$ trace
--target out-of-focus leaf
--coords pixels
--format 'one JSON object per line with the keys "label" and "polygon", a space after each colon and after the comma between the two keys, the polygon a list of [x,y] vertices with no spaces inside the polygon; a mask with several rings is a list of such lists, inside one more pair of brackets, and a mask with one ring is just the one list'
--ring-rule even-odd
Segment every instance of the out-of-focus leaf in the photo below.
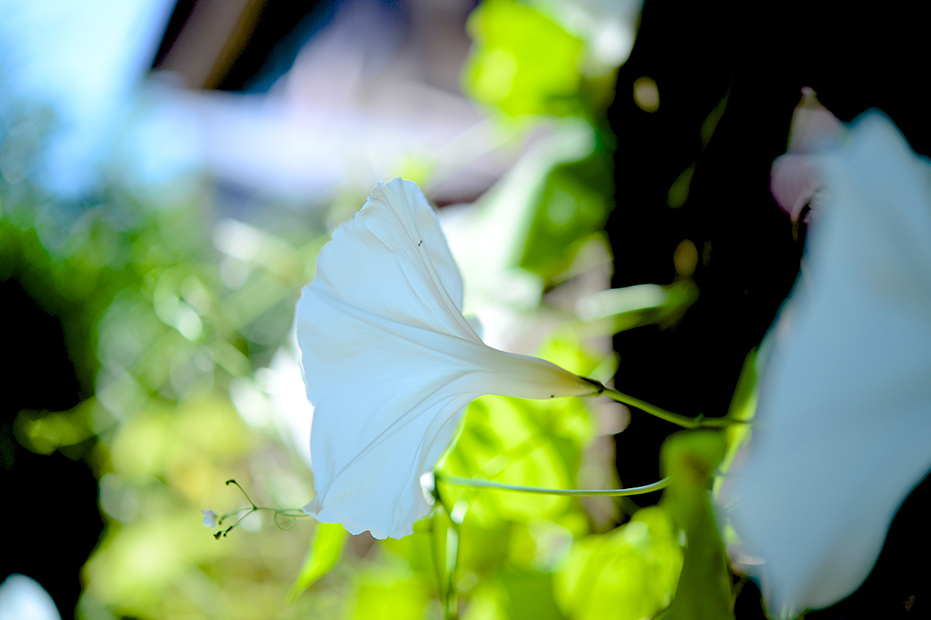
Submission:
{"label": "out-of-focus leaf", "polygon": [[698,289],[691,280],[685,280],[669,285],[644,284],[602,291],[580,300],[577,306],[577,313],[581,319],[603,326],[601,329],[615,333],[641,326],[661,322],[683,311],[698,299]]}
{"label": "out-of-focus leaf", "polygon": [[[441,466],[443,472],[453,476],[474,477],[510,484],[554,488],[572,488],[580,447],[575,447],[576,462],[570,465],[555,444],[561,439],[547,433],[545,427],[554,414],[537,405],[542,402],[491,396],[476,400],[469,406],[464,423],[453,450],[446,456]],[[518,494],[489,490],[444,485],[440,488],[445,500],[452,505],[461,500],[470,501],[469,516],[487,527],[502,519],[510,519],[522,522],[541,516],[554,515],[566,509],[569,501],[566,497]],[[566,400],[568,410],[573,408],[573,401]]]}
{"label": "out-of-focus leaf", "polygon": [[[580,502],[572,498],[460,487],[446,484],[438,477],[439,491],[446,506],[468,506],[459,528],[459,583],[472,590],[461,594],[469,600],[466,617],[487,618],[508,617],[511,595],[501,582],[501,567],[543,578],[565,560],[574,536],[588,533],[589,521]],[[471,404],[454,447],[438,467],[444,474],[486,479],[510,484],[554,488],[575,488],[583,450],[594,436],[595,425],[584,399],[563,399],[540,401],[484,396]],[[561,332],[548,339],[541,351],[542,356],[576,372],[588,375],[601,361],[583,349],[570,332]],[[517,580],[513,585],[518,588],[523,581]]]}
{"label": "out-of-focus leaf", "polygon": [[[578,118],[564,118],[549,122],[541,128],[544,133],[509,172],[476,202],[474,211],[458,223],[460,243],[453,239],[453,249],[457,260],[464,268],[467,293],[471,297],[492,299],[500,306],[502,298],[510,303],[515,296],[515,283],[519,291],[536,292],[536,298],[522,304],[523,311],[535,310],[545,284],[552,284],[570,268],[582,248],[599,238],[603,224],[613,204],[613,171],[610,140],[601,135],[589,122]],[[589,162],[593,167],[575,166],[574,162]]]}
{"label": "out-of-focus leaf", "polygon": [[84,577],[89,593],[100,601],[128,611],[134,615],[159,608],[159,601],[182,574],[197,572],[196,565],[223,555],[224,550],[190,513],[161,514],[156,520],[138,520],[122,528],[110,528],[84,568]]}
{"label": "out-of-focus leaf", "polygon": [[576,542],[567,561],[558,574],[556,581],[556,596],[560,607],[566,616],[579,620],[639,620],[653,615],[669,603],[682,565],[682,554],[676,531],[669,517],[662,508],[654,507],[639,510],[629,523],[606,534],[589,536]]}
{"label": "out-of-focus leaf", "polygon": [[687,544],[680,578],[672,604],[658,617],[662,620],[722,620],[733,619],[733,598],[726,553],[716,525],[710,499],[710,487],[716,469],[725,455],[726,443],[723,433],[719,431],[684,431],[672,435],[664,444],[661,455],[665,475],[673,479],[664,494],[663,504],[685,533]]}
{"label": "out-of-focus leaf", "polygon": [[[302,549],[294,544],[295,538],[310,536],[310,520],[299,520],[287,534],[274,528],[269,513],[252,513],[228,537],[215,540],[212,531],[201,526],[200,509],[209,508],[220,514],[248,506],[248,502],[236,488],[221,483],[234,474],[258,504],[269,506],[292,505],[291,497],[304,498],[309,491],[279,460],[267,456],[281,453],[279,448],[248,429],[227,398],[217,393],[175,404],[153,400],[117,429],[108,454],[107,472],[100,484],[100,506],[111,522],[100,544],[85,567],[88,586],[81,606],[99,608],[97,612],[85,611],[84,617],[105,617],[104,610],[134,617],[220,617],[235,620],[269,616],[269,610],[279,610],[303,560]],[[303,617],[316,608],[323,618],[332,616],[318,610],[334,606],[332,593],[322,592],[320,596],[304,597],[275,617]],[[242,464],[252,453],[265,455],[264,461],[253,459],[245,471]]]}
{"label": "out-of-focus leaf", "polygon": [[506,594],[506,617],[512,620],[559,620],[563,617],[556,603],[553,592],[553,577],[552,573],[530,570],[511,570],[505,569],[500,572],[498,576]]}
{"label": "out-of-focus leaf", "polygon": [[542,276],[550,283],[569,270],[583,246],[601,235],[608,214],[613,207],[614,177],[612,146],[605,142],[605,136],[593,128],[588,152],[576,159],[564,154],[564,159],[555,165],[544,178],[542,188],[534,200],[536,207],[520,262],[522,268]]}
{"label": "out-of-focus leaf", "polygon": [[443,616],[440,606],[432,595],[432,591],[421,581],[407,572],[401,567],[381,566],[362,575],[354,599],[354,608],[350,617],[355,620],[440,620]]}
{"label": "out-of-focus leaf", "polygon": [[[550,488],[574,488],[583,448],[594,436],[594,423],[583,399],[528,400],[486,395],[470,404],[461,430],[452,449],[441,462],[440,469],[449,475],[481,478],[509,484]],[[441,491],[450,506],[463,499],[471,501],[467,521],[493,528],[503,518],[525,523],[532,519],[556,516],[564,512],[572,501],[565,497],[519,494],[444,485]],[[566,337],[552,337],[543,345],[540,355],[580,374],[589,374],[600,362],[582,348],[578,340]]]}
{"label": "out-of-focus leaf", "polygon": [[[261,618],[340,617],[346,606],[345,587],[318,590],[287,608],[280,606],[303,561],[305,548],[293,542],[310,536],[311,520],[297,520],[287,535],[274,528],[268,512],[251,513],[228,537],[217,541],[201,523],[201,509],[213,509],[222,514],[247,506],[249,501],[222,481],[235,476],[259,504],[278,507],[306,499],[309,476],[304,466],[270,438],[250,430],[229,401],[228,384],[265,365],[284,340],[300,285],[309,279],[322,240],[311,226],[322,227],[322,217],[295,217],[272,233],[244,225],[221,227],[216,249],[209,244],[215,213],[199,179],[190,178],[163,184],[151,198],[119,183],[99,188],[80,200],[61,203],[25,177],[13,185],[0,177],[0,280],[22,288],[40,309],[60,321],[83,404],[64,412],[22,412],[15,426],[21,441],[40,453],[58,450],[72,458],[85,460],[99,478],[99,508],[106,527],[83,572],[85,589],[77,615],[87,618],[223,618],[230,620]],[[0,143],[8,138],[5,128],[0,127]]]}
{"label": "out-of-focus leaf", "polygon": [[[604,354],[592,350],[583,343],[577,330],[573,328],[557,329],[544,340],[537,352],[537,356],[550,361],[557,365],[570,370],[576,374],[585,377],[591,376],[596,370],[605,364]],[[607,376],[614,376],[614,368],[606,368]],[[590,435],[586,432],[585,439],[589,439]]]}
{"label": "out-of-focus leaf", "polygon": [[529,5],[508,0],[485,0],[470,16],[467,28],[474,41],[473,49],[463,71],[463,88],[474,100],[496,107],[507,115],[538,114],[562,115],[579,111],[581,107],[579,99],[581,80],[580,70],[584,43],[553,20]]}
{"label": "out-of-focus leaf", "polygon": [[683,206],[686,202],[688,198],[692,179],[694,175],[695,165],[693,164],[686,168],[673,182],[669,188],[667,196],[667,205],[671,208],[676,209]]}
{"label": "out-of-focus leaf", "polygon": [[565,617],[556,603],[554,595],[553,573],[523,567],[501,566],[494,573],[487,576],[478,582],[470,594],[469,601],[464,611],[463,620],[500,620],[506,618],[510,620],[558,620]]}
{"label": "out-of-focus leaf", "polygon": [[315,535],[301,570],[287,597],[288,604],[293,604],[304,591],[331,570],[339,560],[342,554],[343,546],[347,533],[341,524],[319,523]]}
{"label": "out-of-focus leaf", "polygon": [[[255,438],[238,415],[227,398],[219,395],[210,395],[199,399],[193,399],[175,407],[152,401],[131,420],[121,425],[112,443],[110,452],[113,468],[122,475],[143,484],[157,477],[171,481],[176,475],[179,482],[192,476],[194,469],[206,468],[209,472],[223,465],[219,460],[245,454],[255,445]],[[217,479],[225,477],[218,471],[214,472]],[[198,488],[191,492],[202,493],[204,489]]]}
{"label": "out-of-focus leaf", "polygon": [[[614,188],[611,140],[585,120],[567,117],[547,124],[545,136],[536,140],[526,154],[503,178],[476,203],[476,208],[461,225],[463,239],[482,239],[482,243],[454,243],[455,258],[464,266],[469,297],[494,299],[498,304],[515,297],[513,282],[520,284],[520,290],[537,291],[537,303],[544,287],[564,279],[573,272],[593,265],[578,265],[576,261],[585,256],[606,256],[607,252],[582,252],[592,244],[604,244],[603,225],[613,205]],[[535,309],[536,304],[523,303],[523,310]]]}
{"label": "out-of-focus leaf", "polygon": [[[501,564],[513,560],[512,546],[511,541],[516,531],[520,531],[522,527],[498,518],[489,524],[489,520],[481,521],[467,514],[458,528],[459,545],[458,552],[459,565],[457,579],[460,583],[471,574],[473,580],[479,575],[481,580],[489,580]],[[473,505],[470,505],[470,513]]]}
{"label": "out-of-focus leaf", "polygon": [[87,399],[69,411],[55,413],[27,411],[20,412],[14,422],[14,432],[22,445],[39,454],[49,454],[56,450],[81,443],[95,436],[92,419],[95,403],[94,399]]}
{"label": "out-of-focus leaf", "polygon": [[506,607],[507,601],[507,596],[497,579],[485,578],[477,583],[470,593],[468,606],[466,607],[462,616],[463,620],[497,620],[507,617]]}

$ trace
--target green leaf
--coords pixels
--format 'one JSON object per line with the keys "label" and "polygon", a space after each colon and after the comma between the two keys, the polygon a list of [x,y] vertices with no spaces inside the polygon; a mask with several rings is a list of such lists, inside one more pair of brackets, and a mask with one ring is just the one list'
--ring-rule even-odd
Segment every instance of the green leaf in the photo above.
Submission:
{"label": "green leaf", "polygon": [[616,333],[645,325],[662,322],[673,318],[683,312],[698,299],[698,289],[692,281],[685,280],[669,285],[644,284],[598,292],[580,301],[577,308],[580,318],[597,325],[601,332]]}
{"label": "green leaf", "polygon": [[567,561],[556,578],[556,597],[564,614],[576,620],[637,620],[650,617],[669,603],[682,565],[682,554],[671,519],[662,508],[654,507],[639,510],[629,523],[606,534],[588,536],[576,542]]}
{"label": "green leaf", "polygon": [[[534,141],[533,146],[498,183],[481,197],[474,210],[462,224],[469,237],[482,240],[482,244],[464,244],[457,250],[457,258],[463,266],[469,294],[500,301],[503,293],[495,284],[501,281],[504,274],[521,286],[518,290],[536,291],[536,298],[520,305],[525,309],[536,309],[540,293],[544,287],[592,265],[579,265],[580,260],[605,261],[609,255],[603,236],[603,225],[613,205],[613,138],[584,119],[569,117],[547,123],[545,135]],[[511,301],[515,292],[510,289],[503,294]]]}
{"label": "green leaf", "polygon": [[576,272],[609,259],[602,226],[614,204],[613,163],[613,137],[580,118],[563,118],[548,124],[547,135],[535,141],[534,146],[477,204],[477,209],[466,224],[470,235],[484,240],[473,248],[464,247],[458,256],[466,268],[467,288],[481,292],[505,273],[533,274],[540,283],[539,288],[567,278]]}
{"label": "green leaf", "polygon": [[350,617],[355,620],[419,620],[442,617],[441,611],[432,605],[431,592],[419,578],[406,572],[402,566],[378,566],[360,576],[360,582],[354,598],[354,607]]}
{"label": "green leaf", "polygon": [[298,577],[288,593],[286,601],[292,605],[305,590],[331,570],[340,559],[347,532],[341,524],[320,523],[317,528],[316,533],[307,556]]}
{"label": "green leaf", "polygon": [[469,17],[467,28],[474,41],[473,48],[464,68],[462,78],[464,91],[475,100],[496,107],[509,116],[528,114],[567,114],[580,110],[579,98],[582,79],[580,71],[584,46],[583,41],[569,33],[553,20],[529,5],[508,0],[486,0]]}
{"label": "green leaf", "polygon": [[584,246],[601,238],[603,226],[613,205],[614,186],[612,149],[601,132],[591,129],[589,148],[581,157],[571,159],[567,157],[554,165],[546,176],[541,190],[536,199],[537,206],[519,266],[552,281],[566,273]]}
{"label": "green leaf", "polygon": [[732,588],[725,549],[716,525],[709,493],[713,476],[726,451],[726,443],[723,431],[681,431],[669,437],[662,448],[661,455],[665,475],[673,479],[663,496],[663,504],[685,533],[687,544],[681,573],[673,602],[658,618],[662,620],[729,620],[734,618]]}
{"label": "green leaf", "polygon": [[[572,488],[575,478],[574,473],[580,453],[580,444],[576,443],[572,468],[566,461],[549,427],[550,413],[542,403],[550,403],[554,401],[530,401],[497,396],[487,396],[476,400],[469,406],[462,429],[452,450],[441,463],[440,470],[449,475],[481,478],[510,484],[554,488]],[[565,511],[570,502],[569,498],[543,495],[532,496],[448,485],[441,486],[444,502],[453,505],[463,499],[470,502],[468,517],[487,527],[493,527],[503,519],[525,522],[535,518],[553,516]]]}
{"label": "green leaf", "polygon": [[498,576],[506,593],[505,602],[507,617],[511,620],[560,620],[562,616],[554,598],[553,589],[553,574],[532,570],[503,569]]}

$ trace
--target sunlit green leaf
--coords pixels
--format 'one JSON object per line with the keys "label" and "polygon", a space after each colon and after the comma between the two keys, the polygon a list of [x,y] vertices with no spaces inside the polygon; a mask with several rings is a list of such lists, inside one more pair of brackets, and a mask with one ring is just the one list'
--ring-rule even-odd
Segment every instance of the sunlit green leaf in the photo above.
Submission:
{"label": "sunlit green leaf", "polygon": [[[195,459],[205,467],[214,468],[222,464],[214,459],[244,454],[254,443],[255,439],[227,399],[215,396],[187,402],[177,408],[164,403],[153,402],[133,419],[122,425],[117,436],[112,443],[111,456],[114,468],[122,474],[141,481],[152,476],[165,477],[175,474],[184,477],[193,471],[184,472],[184,465]],[[217,472],[217,479],[229,478]]]}
{"label": "sunlit green leaf", "polygon": [[725,455],[726,442],[722,431],[682,431],[671,436],[664,444],[661,455],[665,475],[673,479],[663,495],[663,504],[685,533],[687,542],[681,575],[671,606],[659,617],[665,620],[725,620],[734,618],[732,590],[726,552],[718,531],[710,498],[710,487],[716,469]]}
{"label": "sunlit green leaf", "polygon": [[580,620],[601,620],[608,618],[619,620],[638,620],[651,616],[670,603],[682,564],[682,554],[676,530],[664,509],[654,507],[638,511],[629,523],[606,534],[589,536],[576,542],[567,561],[557,576],[556,594],[561,610],[569,617]]}
{"label": "sunlit green leaf", "polygon": [[614,374],[613,357],[602,352],[594,350],[584,342],[583,336],[575,323],[562,328],[554,330],[543,342],[538,350],[537,355],[581,376],[592,376],[597,372],[604,372],[607,378]]}
{"label": "sunlit green leaf", "polygon": [[[532,149],[490,190],[476,204],[476,209],[463,224],[465,232],[470,238],[483,240],[481,244],[463,245],[457,248],[456,257],[464,267],[469,294],[497,299],[514,297],[513,285],[503,291],[494,285],[502,280],[519,285],[518,290],[536,294],[532,304],[524,304],[523,310],[535,310],[541,290],[575,273],[609,260],[602,229],[613,204],[613,170],[611,141],[587,121],[577,118],[565,118],[547,124],[545,136],[535,141]],[[582,264],[587,260],[597,264]]]}
{"label": "sunlit green leaf", "polygon": [[[540,496],[448,486],[441,483],[441,492],[446,502],[467,502],[468,509],[459,528],[459,576],[467,581],[470,574],[481,583],[497,582],[502,565],[525,570],[550,569],[562,560],[570,545],[573,533],[549,520],[575,522],[568,516],[581,511],[580,503],[567,498]],[[476,427],[485,429],[487,451],[479,443],[470,444],[468,426],[464,430],[456,449],[458,456],[449,455],[462,472],[501,471],[498,475],[487,478],[517,484],[569,489],[574,485],[580,450],[580,438],[558,437],[550,432],[563,427],[552,422],[560,418],[559,412],[530,411],[539,424],[528,423],[520,411],[521,401],[508,402],[502,398],[493,398],[489,407],[479,402],[476,406]],[[504,592],[481,603],[479,609],[494,610],[500,615],[509,598]],[[526,445],[511,441],[511,437],[524,437]],[[587,528],[587,519],[583,516],[580,522]],[[583,409],[575,415],[588,416]],[[494,424],[489,424],[489,415],[494,416]]]}
{"label": "sunlit green leaf", "polygon": [[506,595],[505,601],[506,617],[512,620],[559,620],[562,616],[554,598],[553,589],[553,574],[544,572],[531,570],[509,570],[505,569],[500,572],[498,576]]}
{"label": "sunlit green leaf", "polygon": [[190,513],[160,514],[158,519],[147,521],[139,520],[125,527],[112,528],[85,567],[89,590],[96,597],[119,608],[141,610],[156,608],[160,597],[179,576],[196,570],[198,564],[220,556],[224,552]]}
{"label": "sunlit green leaf", "polygon": [[361,576],[359,586],[354,598],[354,607],[350,617],[357,620],[440,620],[443,616],[441,607],[429,588],[420,580],[406,572],[400,567],[393,571],[388,565],[367,572]]}
{"label": "sunlit green leaf", "polygon": [[347,533],[341,524],[319,523],[317,528],[307,556],[299,574],[288,594],[287,601],[290,605],[309,587],[333,568],[341,557],[343,546]]}
{"label": "sunlit green leaf", "polygon": [[463,72],[463,89],[477,101],[495,106],[508,115],[533,114],[566,114],[579,109],[580,67],[582,59],[583,41],[565,31],[559,24],[530,5],[509,0],[485,0],[470,16],[467,28],[475,43]]}
{"label": "sunlit green leaf", "polygon": [[[493,396],[475,400],[468,409],[462,430],[453,449],[445,458],[441,467],[448,475],[481,478],[510,484],[550,488],[573,488],[581,453],[582,438],[572,433],[571,423],[567,426],[563,421],[589,415],[580,401],[565,399],[557,401],[533,401]],[[519,494],[442,485],[441,492],[453,503],[466,498],[470,503],[469,516],[488,526],[503,518],[521,521],[548,515],[552,516],[566,510],[571,500],[565,497]]]}
{"label": "sunlit green leaf", "polygon": [[536,199],[537,208],[530,227],[520,266],[551,281],[567,271],[585,244],[599,238],[608,214],[613,207],[614,177],[612,150],[599,132],[593,130],[591,150],[578,159],[565,159],[553,167],[544,178],[544,183]]}

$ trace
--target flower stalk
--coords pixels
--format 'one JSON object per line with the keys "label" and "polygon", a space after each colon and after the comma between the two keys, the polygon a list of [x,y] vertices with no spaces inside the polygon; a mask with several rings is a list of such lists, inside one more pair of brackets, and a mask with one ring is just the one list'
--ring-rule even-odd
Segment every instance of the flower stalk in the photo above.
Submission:
{"label": "flower stalk", "polygon": [[[268,511],[274,513],[275,524],[279,527],[278,518],[282,516],[296,518],[309,516],[300,508],[278,509],[256,505],[237,481],[231,479],[226,481],[226,485],[234,485],[239,489],[250,504],[249,508],[241,508],[217,517],[213,511],[203,511],[205,518],[204,525],[213,526],[222,526],[225,520],[236,517],[236,521],[231,525],[214,533],[214,538],[218,541],[221,537],[225,537],[247,517],[257,511]],[[215,519],[215,525],[211,520],[208,514]]]}
{"label": "flower stalk", "polygon": [[664,478],[657,482],[644,486],[615,489],[598,490],[586,489],[577,490],[569,489],[555,489],[506,484],[488,480],[446,475],[439,472],[435,472],[436,481],[452,485],[476,488],[488,488],[502,491],[563,496],[588,497],[604,496],[621,497],[639,495],[661,490],[668,486],[670,478]]}
{"label": "flower stalk", "polygon": [[732,425],[743,423],[742,421],[724,417],[718,418],[706,418],[702,415],[695,417],[690,417],[674,413],[645,401],[626,394],[615,389],[607,387],[595,380],[584,377],[580,378],[591,383],[599,388],[599,392],[595,395],[604,395],[620,403],[634,407],[656,417],[686,429],[713,428],[726,428]]}

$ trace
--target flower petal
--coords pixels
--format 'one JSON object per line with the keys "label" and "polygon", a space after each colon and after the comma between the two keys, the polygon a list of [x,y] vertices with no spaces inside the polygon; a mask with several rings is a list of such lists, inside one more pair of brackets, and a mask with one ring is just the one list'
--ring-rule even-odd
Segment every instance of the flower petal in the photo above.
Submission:
{"label": "flower petal", "polygon": [[413,522],[429,513],[432,500],[422,492],[420,482],[452,441],[465,406],[477,396],[492,393],[531,398],[596,394],[598,387],[544,360],[498,351],[484,345],[461,313],[462,281],[431,207],[415,184],[397,179],[377,187],[358,215],[335,232],[332,240],[320,253],[317,278],[305,288],[297,307],[297,330],[308,397],[315,405],[311,437],[311,456],[317,497],[304,509],[321,521],[343,523],[352,534],[369,529],[376,538],[410,535]]}
{"label": "flower petal", "polygon": [[318,295],[328,295],[334,300],[381,317],[461,336],[479,340],[462,315],[463,291],[462,279],[439,225],[436,215],[417,185],[412,182],[397,178],[387,183],[377,185],[361,210],[346,224],[338,228],[317,261],[317,274],[313,286]]}
{"label": "flower petal", "polygon": [[797,284],[788,312],[784,312],[775,332],[776,345],[763,377],[758,414],[745,463],[736,471],[727,500],[733,503],[732,521],[749,550],[762,558],[764,590],[773,612],[785,614],[830,605],[854,591],[868,575],[880,551],[890,522],[904,498],[931,467],[931,267],[931,165],[915,156],[890,120],[875,112],[861,117],[843,151],[822,161],[821,172],[831,200],[809,239],[809,275]]}
{"label": "flower petal", "polygon": [[60,620],[61,617],[53,599],[48,593],[38,582],[27,576],[14,573],[6,577],[0,584],[0,620]]}
{"label": "flower petal", "polygon": [[204,509],[206,510],[202,510],[203,520],[203,524],[207,527],[212,529],[218,527],[218,515],[212,510],[208,510]]}
{"label": "flower petal", "polygon": [[776,202],[791,218],[794,223],[801,217],[803,209],[810,203],[820,188],[820,181],[818,172],[818,160],[817,156],[805,154],[786,154],[776,159],[772,167],[771,178],[771,192]]}

